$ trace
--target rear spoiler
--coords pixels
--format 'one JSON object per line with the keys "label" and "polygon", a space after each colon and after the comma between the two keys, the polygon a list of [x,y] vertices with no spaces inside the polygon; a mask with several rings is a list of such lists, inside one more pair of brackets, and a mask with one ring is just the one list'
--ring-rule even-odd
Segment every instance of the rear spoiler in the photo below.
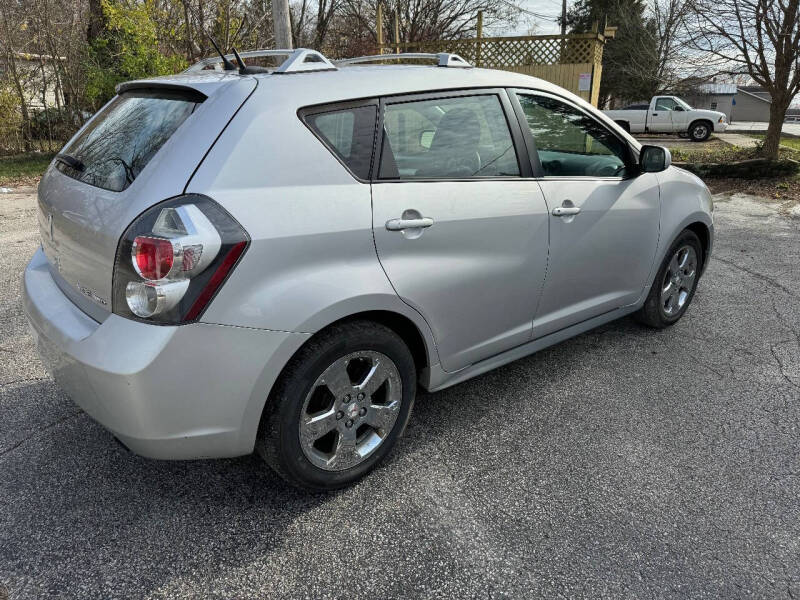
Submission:
{"label": "rear spoiler", "polygon": [[195,102],[200,103],[207,99],[207,95],[193,87],[164,81],[143,80],[139,81],[125,82],[117,85],[115,89],[116,93],[120,94],[133,92],[150,93],[157,95],[175,95]]}

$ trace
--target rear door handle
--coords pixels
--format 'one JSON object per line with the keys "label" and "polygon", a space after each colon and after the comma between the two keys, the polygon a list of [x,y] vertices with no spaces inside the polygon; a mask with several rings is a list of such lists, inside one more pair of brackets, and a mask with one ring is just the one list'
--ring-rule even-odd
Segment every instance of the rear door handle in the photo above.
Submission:
{"label": "rear door handle", "polygon": [[552,209],[552,215],[559,217],[575,215],[580,213],[580,207],[574,206],[559,206]]}
{"label": "rear door handle", "polygon": [[401,231],[407,229],[417,229],[430,227],[434,224],[434,220],[432,218],[424,217],[419,217],[421,218],[407,219],[398,218],[389,220],[385,223],[385,228],[390,231]]}

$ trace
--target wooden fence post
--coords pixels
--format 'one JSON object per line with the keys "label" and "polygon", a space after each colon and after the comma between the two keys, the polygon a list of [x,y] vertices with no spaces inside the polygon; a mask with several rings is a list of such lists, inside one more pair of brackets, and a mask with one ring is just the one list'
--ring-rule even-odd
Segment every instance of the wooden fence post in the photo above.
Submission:
{"label": "wooden fence post", "polygon": [[383,19],[383,7],[380,3],[377,5],[376,16],[376,29],[378,49],[378,54],[384,54],[384,42]]}
{"label": "wooden fence post", "polygon": [[394,18],[394,44],[395,48],[394,50],[395,54],[400,54],[400,46],[399,19],[400,19],[399,15],[399,11],[396,7]]}
{"label": "wooden fence post", "polygon": [[477,12],[476,40],[476,66],[478,67],[482,66],[481,57],[481,52],[482,42],[481,44],[483,21],[483,10]]}

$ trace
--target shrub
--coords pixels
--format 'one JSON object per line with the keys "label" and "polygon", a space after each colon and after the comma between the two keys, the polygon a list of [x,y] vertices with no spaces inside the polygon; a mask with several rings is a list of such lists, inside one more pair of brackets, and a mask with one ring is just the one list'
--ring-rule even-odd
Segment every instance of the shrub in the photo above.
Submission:
{"label": "shrub", "polygon": [[103,11],[107,21],[106,30],[101,36],[93,41],[89,48],[86,71],[87,77],[86,96],[96,109],[114,96],[116,85],[124,81],[174,73],[185,67],[185,60],[176,56],[168,57],[160,53],[155,22],[152,17],[153,7],[152,0],[128,5],[116,0],[102,0]]}
{"label": "shrub", "polygon": [[0,149],[3,153],[21,147],[22,143],[22,115],[20,111],[18,97],[7,82],[0,80]]}
{"label": "shrub", "polygon": [[800,163],[794,160],[786,158],[774,160],[763,158],[756,158],[727,163],[708,163],[698,162],[676,163],[676,165],[692,172],[701,177],[717,177],[751,179],[768,178],[793,175],[800,171]]}
{"label": "shrub", "polygon": [[57,141],[67,141],[80,126],[75,117],[64,109],[60,109],[52,107],[30,113],[30,125],[31,137],[34,139],[45,140],[49,139]]}

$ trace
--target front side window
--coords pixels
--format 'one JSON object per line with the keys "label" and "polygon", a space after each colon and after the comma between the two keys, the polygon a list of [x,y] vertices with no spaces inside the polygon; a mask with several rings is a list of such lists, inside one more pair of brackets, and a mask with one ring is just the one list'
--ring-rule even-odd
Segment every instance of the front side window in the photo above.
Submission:
{"label": "front side window", "polygon": [[62,153],[72,158],[71,165],[57,161],[57,168],[67,175],[91,185],[117,192],[126,189],[134,180],[158,151],[204,99],[200,93],[163,91],[133,91],[123,93],[110,102]]}
{"label": "front side window", "polygon": [[369,105],[309,114],[305,116],[305,122],[317,136],[323,140],[326,144],[356,177],[367,180],[370,171],[377,114],[377,108],[373,105]]}
{"label": "front side window", "polygon": [[586,177],[625,177],[629,153],[626,144],[601,124],[580,110],[557,99],[547,96],[518,94],[518,98],[535,143],[537,153],[545,176]]}
{"label": "front side window", "polygon": [[436,178],[455,179],[489,177],[520,176],[520,171],[512,138],[499,97],[495,95],[477,95],[387,104],[384,116],[384,138],[379,175],[381,179],[413,179]]}

